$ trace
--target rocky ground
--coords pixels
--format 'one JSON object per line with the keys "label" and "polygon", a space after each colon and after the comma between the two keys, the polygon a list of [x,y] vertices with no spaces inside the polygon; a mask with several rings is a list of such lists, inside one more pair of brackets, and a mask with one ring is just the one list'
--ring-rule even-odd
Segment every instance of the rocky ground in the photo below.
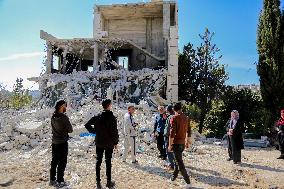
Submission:
{"label": "rocky ground", "polygon": [[[186,151],[184,154],[184,158],[187,169],[191,177],[193,188],[266,188],[284,188],[284,160],[278,160],[279,152],[273,149],[268,149],[251,148],[243,150],[242,157],[243,161],[241,165],[236,165],[231,162],[226,161],[227,156],[227,152],[225,147],[212,144],[194,144],[192,152]],[[48,186],[48,172],[50,160],[50,148],[40,146],[29,151],[13,150],[0,153],[0,188],[9,188],[22,189],[33,188],[53,188]],[[139,165],[134,165],[129,162],[123,163],[118,153],[114,155],[113,164],[113,178],[117,184],[116,188],[123,189],[144,189],[142,188],[158,189],[181,188],[181,185],[185,184],[180,175],[175,182],[170,182],[169,179],[171,173],[164,168],[164,161],[157,159],[156,149],[149,148],[145,152],[138,155]],[[79,150],[70,149],[68,162],[65,179],[71,184],[68,188],[95,188],[95,160],[94,147],[91,146],[89,149]],[[103,177],[103,184],[105,185],[105,178],[104,173],[105,164],[103,163],[102,173]]]}

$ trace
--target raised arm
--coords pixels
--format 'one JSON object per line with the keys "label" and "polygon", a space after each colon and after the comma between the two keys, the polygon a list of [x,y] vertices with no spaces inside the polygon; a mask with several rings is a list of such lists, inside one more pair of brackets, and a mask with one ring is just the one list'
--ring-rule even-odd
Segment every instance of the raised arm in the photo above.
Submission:
{"label": "raised arm", "polygon": [[88,131],[89,132],[95,134],[96,132],[95,127],[92,127],[92,125],[95,125],[96,119],[96,117],[92,117],[85,125],[85,127]]}

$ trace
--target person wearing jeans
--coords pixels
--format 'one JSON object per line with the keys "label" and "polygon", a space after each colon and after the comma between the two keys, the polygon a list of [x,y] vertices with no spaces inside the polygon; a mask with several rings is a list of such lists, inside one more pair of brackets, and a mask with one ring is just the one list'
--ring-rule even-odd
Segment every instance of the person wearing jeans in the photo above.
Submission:
{"label": "person wearing jeans", "polygon": [[104,152],[105,154],[106,170],[107,182],[106,187],[111,188],[115,186],[115,182],[113,180],[112,182],[111,173],[111,166],[112,168],[111,162],[113,150],[115,148],[116,150],[119,138],[117,127],[117,122],[116,118],[111,110],[112,107],[111,100],[107,99],[102,102],[103,109],[104,108],[103,112],[93,117],[85,124],[85,128],[91,133],[97,134],[96,135],[95,139],[96,147],[96,155],[97,153],[96,162],[96,173],[97,189],[101,189],[102,188],[100,175],[101,166]]}
{"label": "person wearing jeans", "polygon": [[165,108],[163,106],[159,106],[158,109],[159,113],[157,114],[156,114],[155,118],[154,129],[153,133],[157,140],[157,147],[160,153],[158,157],[164,160],[166,160],[167,155],[166,152],[165,148],[164,133],[165,125],[167,117],[165,113]]}
{"label": "person wearing jeans", "polygon": [[184,150],[184,149],[189,147],[190,140],[188,128],[188,117],[182,113],[182,107],[180,103],[176,103],[174,106],[175,115],[172,117],[171,122],[170,132],[169,139],[169,144],[168,151],[172,152],[174,153],[175,165],[174,171],[171,177],[171,181],[173,181],[177,178],[179,171],[180,171],[187,185],[186,187],[190,187],[190,179],[188,174],[185,168],[184,163],[182,158],[182,154]]}
{"label": "person wearing jeans", "polygon": [[174,154],[173,152],[169,152],[168,150],[169,144],[169,139],[170,125],[170,121],[174,114],[175,114],[173,110],[173,106],[172,105],[168,105],[166,109],[167,109],[167,113],[168,115],[165,126],[164,133],[165,148],[166,150],[168,167],[166,168],[170,169],[174,169]]}
{"label": "person wearing jeans", "polygon": [[74,132],[73,131],[73,129],[68,117],[64,114],[66,111],[67,103],[63,100],[61,100],[57,102],[55,107],[55,111],[51,119],[52,133],[52,156],[50,172],[50,180],[49,185],[51,186],[55,186],[62,187],[67,185],[64,180],[64,172],[67,164],[68,148],[68,142],[67,142],[69,138],[68,133]]}

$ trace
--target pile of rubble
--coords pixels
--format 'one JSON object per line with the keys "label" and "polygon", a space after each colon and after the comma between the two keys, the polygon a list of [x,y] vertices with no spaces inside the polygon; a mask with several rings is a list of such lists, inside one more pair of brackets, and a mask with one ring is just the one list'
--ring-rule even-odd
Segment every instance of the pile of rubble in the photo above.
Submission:
{"label": "pile of rubble", "polygon": [[[0,150],[6,150],[17,149],[26,150],[31,149],[37,146],[41,146],[45,147],[51,143],[51,136],[50,119],[54,109],[46,107],[42,109],[28,110],[24,110],[16,113],[11,111],[1,112],[0,133]],[[92,101],[87,105],[82,106],[77,109],[69,109],[67,113],[74,130],[70,136],[71,138],[70,147],[76,149],[85,149],[93,144],[93,137],[79,137],[81,133],[87,132],[84,125],[91,117],[102,111],[100,102],[96,101]],[[153,126],[153,114],[145,101],[141,101],[139,106],[137,104],[137,113],[136,119],[139,124],[139,137],[141,141],[140,148],[143,149],[149,144],[152,139],[150,136]],[[113,110],[114,114],[117,118],[118,122],[118,129],[121,137],[122,135],[123,126],[122,123],[124,114],[128,111],[126,109],[127,104],[118,104],[120,105],[113,104]]]}
{"label": "pile of rubble", "polygon": [[1,113],[0,132],[0,149],[4,150],[19,149],[26,150],[35,147],[39,145],[43,145],[47,144],[50,137],[50,117],[52,113],[52,109],[44,109],[46,110],[28,111],[22,111],[14,113],[11,111],[6,111]]}

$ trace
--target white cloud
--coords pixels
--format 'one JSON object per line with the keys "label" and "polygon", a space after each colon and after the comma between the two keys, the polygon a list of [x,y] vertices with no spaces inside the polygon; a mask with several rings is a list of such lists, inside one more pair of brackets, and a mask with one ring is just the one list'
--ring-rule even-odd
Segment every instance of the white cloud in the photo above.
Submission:
{"label": "white cloud", "polygon": [[14,54],[4,57],[0,57],[0,61],[6,61],[17,60],[25,58],[26,59],[31,58],[44,56],[46,54],[43,52],[33,52],[29,53],[22,53]]}
{"label": "white cloud", "polygon": [[256,58],[252,56],[246,55],[242,55],[244,56],[225,56],[221,59],[221,63],[229,66],[228,67],[228,68],[237,69],[241,69],[256,70],[256,66],[255,63],[257,59],[258,58]]}
{"label": "white cloud", "polygon": [[[14,85],[17,78],[22,78],[24,79],[23,84],[25,88],[35,89],[39,86],[33,82],[28,81],[27,78],[39,76],[42,69],[43,63],[42,65],[43,57],[42,55],[45,53],[39,52],[34,52],[32,53],[26,53],[16,54],[6,57],[0,57],[0,83],[4,84],[8,90],[12,90]],[[6,61],[10,61],[8,63],[4,62]]]}

